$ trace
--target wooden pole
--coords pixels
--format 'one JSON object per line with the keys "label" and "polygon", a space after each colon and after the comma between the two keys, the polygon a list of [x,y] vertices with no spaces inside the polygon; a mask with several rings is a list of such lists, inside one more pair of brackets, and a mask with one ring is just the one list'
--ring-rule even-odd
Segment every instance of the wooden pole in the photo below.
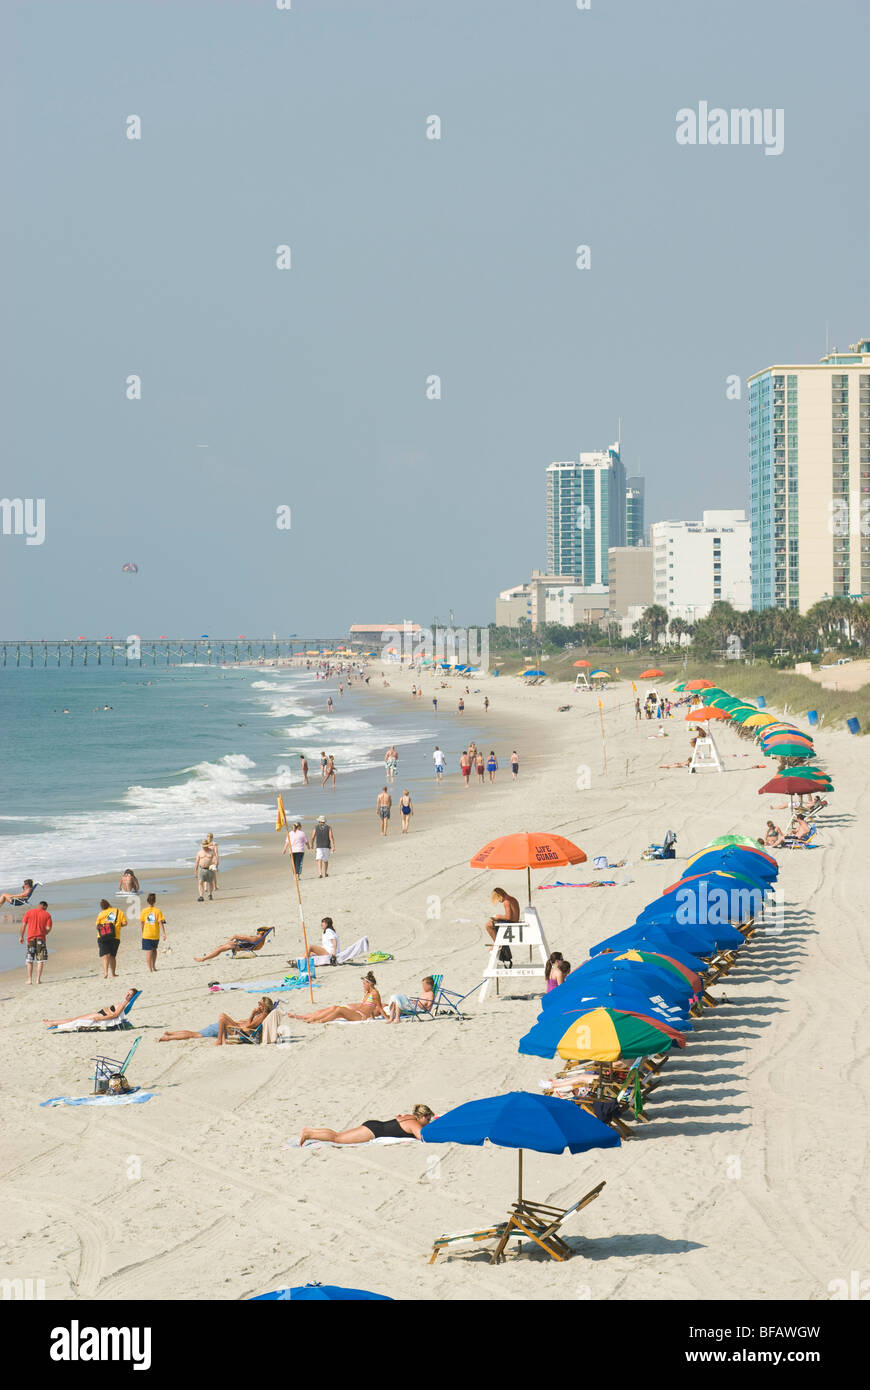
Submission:
{"label": "wooden pole", "polygon": [[603,703],[599,697],[598,702],[601,726],[603,761],[603,771],[605,776],[607,773],[607,762],[606,749],[605,730],[603,710]]}

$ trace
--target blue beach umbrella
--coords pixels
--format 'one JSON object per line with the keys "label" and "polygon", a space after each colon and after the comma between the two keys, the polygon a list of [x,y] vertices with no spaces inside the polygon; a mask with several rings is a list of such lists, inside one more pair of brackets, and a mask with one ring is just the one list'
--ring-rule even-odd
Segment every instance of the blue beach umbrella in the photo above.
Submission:
{"label": "blue beach umbrella", "polygon": [[[642,990],[622,987],[618,983],[611,989],[589,983],[585,989],[579,987],[563,1000],[561,1009],[541,1009],[538,1016],[538,1022],[560,1013],[565,1014],[580,1011],[586,1012],[596,1007],[602,1007],[642,1014],[661,1019],[682,1030],[692,1026],[688,1016],[688,1009],[685,1003],[671,1007],[665,1006],[663,1002],[657,1002]],[[547,997],[551,999],[563,989],[564,985],[552,991]]]}
{"label": "blue beach umbrella", "polygon": [[546,674],[543,670],[537,669],[527,669],[520,674],[524,677],[543,676]]}
{"label": "blue beach umbrella", "polygon": [[712,848],[701,852],[689,861],[685,870],[685,878],[716,870],[738,874],[761,882],[772,883],[778,878],[779,866],[776,862],[771,863],[768,856],[731,846],[732,847]]}
{"label": "blue beach umbrella", "polygon": [[635,928],[661,930],[669,934],[688,933],[696,944],[696,952],[700,951],[702,946],[708,950],[737,947],[746,944],[746,938],[731,923],[731,916],[739,916],[745,903],[726,894],[724,901],[713,895],[705,898],[703,894],[692,895],[683,905],[665,903],[655,911],[649,909],[635,922]]}
{"label": "blue beach umbrella", "polygon": [[[670,972],[640,963],[616,961],[611,954],[596,956],[571,973],[562,985],[542,997],[542,1013],[554,1008],[562,1012],[562,1000],[576,998],[595,989],[622,988],[649,993],[650,997],[662,998],[668,1006],[682,1006],[692,997],[692,989],[688,982],[680,979]],[[560,997],[561,990],[568,992]]]}
{"label": "blue beach umbrella", "polygon": [[[670,954],[675,954],[669,948],[674,947],[695,957],[710,955],[717,949],[716,938],[706,928],[695,926],[689,927],[665,921],[636,924],[590,948],[594,956],[606,949],[618,950],[641,946],[648,942],[651,949],[655,949],[654,943]],[[729,928],[739,940],[740,944],[745,944],[745,940],[739,932]],[[696,969],[696,973],[703,972],[707,968],[701,963]],[[725,934],[723,927],[710,930]]]}
{"label": "blue beach umbrella", "polygon": [[310,1283],[303,1286],[279,1289],[256,1297],[248,1301],[282,1301],[289,1300],[312,1301],[395,1301],[388,1296],[364,1291],[314,1283]]}

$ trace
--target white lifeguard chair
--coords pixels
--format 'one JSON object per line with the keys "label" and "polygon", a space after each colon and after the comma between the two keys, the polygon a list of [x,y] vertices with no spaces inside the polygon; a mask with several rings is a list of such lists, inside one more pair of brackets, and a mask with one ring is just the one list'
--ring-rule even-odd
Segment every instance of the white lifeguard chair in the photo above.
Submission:
{"label": "white lifeguard chair", "polygon": [[[497,995],[501,982],[517,979],[545,978],[545,966],[550,953],[537,910],[530,906],[524,909],[523,916],[519,922],[505,923],[497,928],[496,939],[491,950],[480,996],[481,1003],[485,999],[491,981],[495,979]],[[502,946],[509,946],[513,959],[509,966],[498,958]],[[528,948],[528,962],[517,960],[518,948]]]}
{"label": "white lifeguard chair", "polygon": [[695,744],[690,763],[690,772],[714,770],[722,774],[724,770],[719,753],[711,733],[702,731]]}

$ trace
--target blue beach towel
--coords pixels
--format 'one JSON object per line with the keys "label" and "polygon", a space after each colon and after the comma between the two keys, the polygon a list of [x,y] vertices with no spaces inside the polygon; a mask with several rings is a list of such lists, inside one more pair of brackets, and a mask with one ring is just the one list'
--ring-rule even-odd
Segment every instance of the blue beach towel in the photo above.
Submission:
{"label": "blue beach towel", "polygon": [[143,1103],[155,1097],[157,1093],[137,1092],[114,1096],[91,1096],[76,1098],[65,1096],[54,1097],[40,1103],[40,1107],[75,1106],[112,1106],[139,1103]]}

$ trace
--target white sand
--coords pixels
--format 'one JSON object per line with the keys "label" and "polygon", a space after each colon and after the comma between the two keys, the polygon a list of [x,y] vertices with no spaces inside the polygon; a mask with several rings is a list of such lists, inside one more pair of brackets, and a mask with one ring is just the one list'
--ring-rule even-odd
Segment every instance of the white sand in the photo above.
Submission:
{"label": "white sand", "polygon": [[[515,1192],[516,1153],[502,1149],[407,1145],[287,1150],[304,1122],[342,1128],[426,1102],[439,1112],[476,1097],[535,1087],[552,1066],[517,1054],[517,1041],[536,1019],[534,1001],[492,995],[468,1020],[350,1027],[298,1024],[288,1047],[215,1047],[208,1041],[157,1044],[164,1026],[197,1028],[255,996],[207,994],[207,980],[276,978],[298,948],[296,918],[285,883],[286,860],[255,889],[252,871],[228,869],[214,905],[185,900],[171,913],[171,952],[147,978],[133,927],[121,948],[118,984],[103,986],[94,954],[71,970],[56,951],[40,988],[24,988],[23,971],[2,977],[5,1012],[0,1051],[5,1086],[2,1149],[4,1228],[0,1276],[45,1279],[48,1298],[238,1298],[310,1280],[364,1287],[399,1298],[827,1298],[830,1282],[868,1268],[864,1131],[869,1077],[862,1022],[867,965],[863,926],[870,879],[866,851],[870,742],[822,730],[816,743],[834,775],[838,791],[815,852],[782,853],[787,930],[750,946],[723,986],[730,1002],[707,1013],[648,1101],[652,1121],[620,1149],[574,1157],[527,1154],[526,1191],[541,1200],[567,1205],[604,1178],[608,1186],[565,1232],[578,1240],[578,1256],[565,1265],[516,1253],[498,1269],[476,1256],[427,1264],[433,1237],[501,1218]],[[364,933],[396,960],[374,968],[383,992],[414,991],[422,974],[443,970],[447,986],[464,992],[480,979],[488,948],[482,927],[492,887],[500,880],[523,900],[525,875],[473,871],[467,861],[489,838],[521,828],[557,830],[593,854],[635,860],[629,887],[533,891],[550,943],[578,965],[593,942],[630,924],[641,907],[679,875],[683,859],[720,833],[760,831],[771,799],[756,796],[765,775],[728,728],[717,734],[728,775],[660,771],[658,764],[686,756],[685,726],[671,720],[668,740],[650,740],[655,725],[634,725],[628,686],[604,693],[609,771],[604,777],[595,697],[489,678],[493,722],[515,710],[522,777],[514,786],[506,769],[511,746],[497,743],[502,767],[494,787],[445,790],[443,808],[420,806],[410,835],[380,841],[374,814],[362,823],[365,849],[339,849],[329,881],[317,883],[309,855],[304,882],[308,924],[330,912],[345,943]],[[101,1051],[122,1058],[135,1034],[50,1036],[38,1020],[110,1003],[132,985],[145,987],[134,1016],[144,1033],[130,1079],[160,1094],[142,1107],[39,1109],[45,1097],[88,1092],[89,1059]],[[283,928],[258,959],[195,964],[191,958],[229,933],[275,919]],[[322,972],[317,1005],[359,999],[361,969]],[[641,850],[672,826],[679,834],[677,865],[638,863]],[[442,693],[439,740],[452,747],[459,737],[454,691]],[[535,878],[592,879],[586,865]],[[578,764],[591,768],[591,789],[576,789]],[[282,996],[294,1012],[306,997]]]}

